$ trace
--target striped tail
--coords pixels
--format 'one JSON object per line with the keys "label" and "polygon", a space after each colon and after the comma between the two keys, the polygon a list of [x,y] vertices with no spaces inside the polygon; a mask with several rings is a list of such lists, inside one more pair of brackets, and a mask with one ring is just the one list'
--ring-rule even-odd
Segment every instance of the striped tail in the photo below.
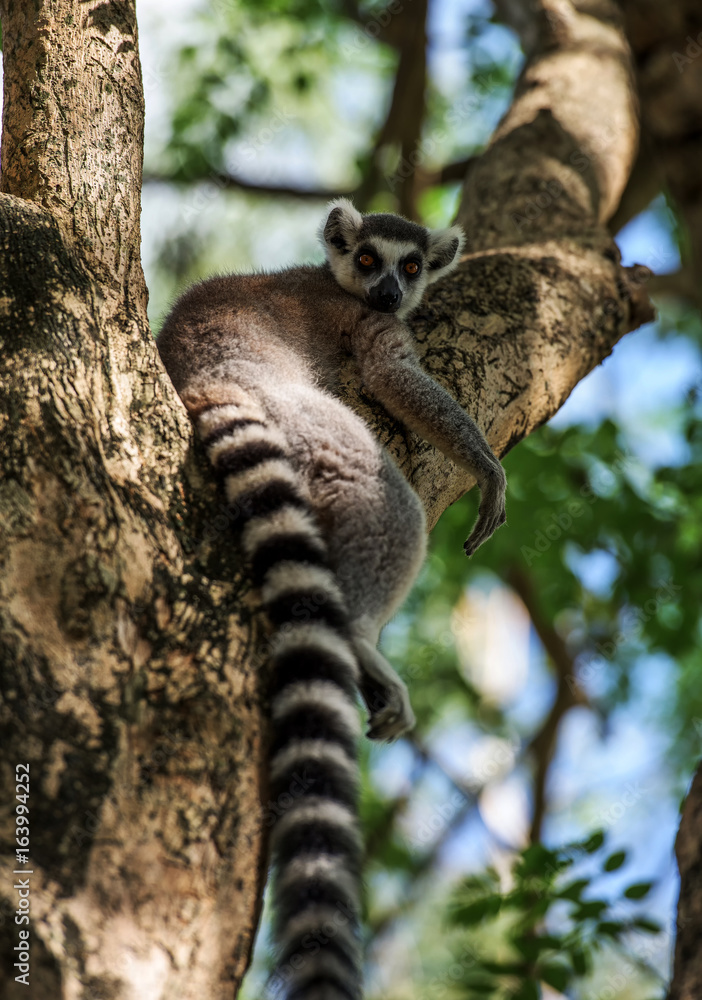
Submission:
{"label": "striped tail", "polygon": [[278,817],[272,831],[274,934],[279,955],[271,986],[284,1000],[361,1000],[360,898],[361,843],[357,807],[358,785],[357,743],[360,729],[356,702],[358,663],[345,637],[346,617],[343,598],[327,560],[326,546],[296,470],[289,460],[281,431],[267,423],[259,407],[243,404],[216,407],[198,416],[198,427],[211,461],[237,514],[235,519],[254,584],[261,588],[263,605],[275,630],[271,646],[272,683],[271,704],[273,731],[270,766],[270,796]]}

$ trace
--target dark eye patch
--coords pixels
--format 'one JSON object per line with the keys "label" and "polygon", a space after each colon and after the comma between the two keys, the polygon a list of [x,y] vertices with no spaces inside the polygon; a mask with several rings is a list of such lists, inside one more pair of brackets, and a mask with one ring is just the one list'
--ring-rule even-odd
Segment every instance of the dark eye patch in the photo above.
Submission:
{"label": "dark eye patch", "polygon": [[[362,245],[356,249],[355,253],[356,267],[363,273],[367,273],[381,269],[383,265],[383,261],[381,256],[371,245]],[[361,264],[361,258],[367,256],[373,259],[372,265],[365,265]]]}

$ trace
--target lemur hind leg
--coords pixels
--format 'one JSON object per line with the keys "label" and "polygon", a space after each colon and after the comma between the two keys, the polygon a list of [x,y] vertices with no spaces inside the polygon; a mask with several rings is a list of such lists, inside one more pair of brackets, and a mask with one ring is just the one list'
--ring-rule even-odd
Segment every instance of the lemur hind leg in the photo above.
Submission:
{"label": "lemur hind leg", "polygon": [[392,740],[413,727],[415,720],[406,686],[388,661],[377,649],[380,631],[404,601],[423,563],[426,550],[426,532],[424,512],[419,500],[391,459],[380,453],[380,461],[372,476],[360,474],[345,479],[339,499],[329,504],[320,511],[323,523],[331,525],[328,533],[331,561],[341,585],[349,609],[352,644],[361,668],[360,690],[369,712],[368,737],[379,740]]}
{"label": "lemur hind leg", "polygon": [[344,559],[344,552],[334,553],[335,568],[347,597],[351,618],[352,643],[361,668],[360,688],[370,716],[367,736],[379,740],[393,740],[412,727],[415,721],[406,685],[377,648],[380,631],[404,601],[423,563],[426,550],[426,532],[424,512],[419,499],[391,460],[383,454],[383,468],[376,480],[376,493],[371,495],[359,488],[352,511],[347,510],[345,519],[347,527],[338,529],[335,536],[345,541],[348,531],[355,532],[355,560]]}
{"label": "lemur hind leg", "polygon": [[[379,740],[393,740],[413,726],[415,721],[406,685],[377,647],[380,631],[404,601],[425,559],[426,535],[424,511],[417,495],[362,421],[338,401],[316,387],[284,383],[259,395],[261,402],[252,402],[244,385],[236,390],[241,399],[224,407],[235,412],[240,423],[252,425],[256,438],[264,439],[276,452],[283,447],[285,458],[299,475],[327,546],[329,565],[337,580],[348,616],[348,638],[360,668],[359,689],[370,715],[367,736]],[[253,458],[264,465],[264,458],[254,453]]]}
{"label": "lemur hind leg", "polygon": [[414,727],[415,719],[407,687],[388,661],[368,639],[356,638],[352,643],[361,668],[360,690],[369,712],[369,724],[366,735],[370,738],[381,741],[391,741]]}
{"label": "lemur hind leg", "polygon": [[330,564],[336,574],[350,617],[351,640],[362,671],[360,690],[370,712],[369,735],[377,739],[394,739],[415,724],[406,687],[390,664],[376,649],[380,631],[405,599],[423,563],[426,549],[426,528],[423,508],[416,494],[360,418],[327,393],[312,387],[289,385],[271,391],[266,403],[274,420],[283,428],[306,484],[329,551]]}
{"label": "lemur hind leg", "polygon": [[381,487],[378,497],[358,497],[358,512],[352,517],[350,526],[357,530],[357,562],[346,569],[342,558],[337,564],[337,572],[349,597],[351,616],[352,643],[361,668],[360,689],[370,715],[367,735],[373,739],[388,741],[395,739],[414,726],[415,719],[406,685],[377,647],[381,629],[402,604],[413,584],[424,560],[426,549],[426,532],[424,512],[419,499],[391,460],[384,455],[384,467],[378,481]]}

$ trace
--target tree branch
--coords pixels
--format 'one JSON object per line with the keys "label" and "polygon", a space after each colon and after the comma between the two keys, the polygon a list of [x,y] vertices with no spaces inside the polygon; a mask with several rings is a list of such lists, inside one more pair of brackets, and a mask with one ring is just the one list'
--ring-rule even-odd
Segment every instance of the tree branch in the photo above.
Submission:
{"label": "tree branch", "polygon": [[615,235],[632,219],[646,208],[661,190],[662,180],[658,171],[650,148],[642,146],[637,156],[632,172],[617,209],[609,221],[608,227],[611,234]]}
{"label": "tree branch", "polygon": [[[16,765],[26,762],[29,772],[31,902],[29,994],[37,997],[102,996],[120,1000],[142,995],[147,981],[164,997],[229,999],[247,964],[265,878],[263,788],[258,762],[265,757],[261,721],[261,671],[241,667],[255,629],[246,627],[239,568],[229,545],[203,566],[200,544],[216,509],[216,494],[191,456],[191,425],[161,365],[148,326],[139,232],[143,111],[134,1],[25,3],[1,0],[5,88],[0,209],[0,462],[3,472],[0,536],[0,728],[2,732],[0,896],[4,913],[17,910],[14,806]],[[0,921],[0,995],[18,997],[25,987],[14,982],[18,925]]]}
{"label": "tree branch", "polygon": [[637,0],[621,0],[627,34],[633,49],[646,148],[650,150],[656,172],[677,205],[689,235],[689,260],[683,260],[683,265],[691,267],[697,289],[702,288],[702,119],[702,60],[698,57],[702,36],[702,11],[697,0],[670,0],[666,4],[642,3]]}
{"label": "tree branch", "polygon": [[236,176],[217,173],[207,174],[186,178],[149,173],[144,176],[143,184],[167,184],[181,187],[194,185],[200,183],[210,183],[223,190],[236,190],[265,197],[280,197],[308,201],[317,201],[322,203],[340,197],[354,198],[354,190],[341,190],[317,188],[303,188],[293,185],[271,185],[259,184]]}
{"label": "tree branch", "polygon": [[533,795],[534,803],[529,837],[531,842],[540,841],[543,822],[547,808],[547,790],[548,772],[556,747],[559,729],[567,713],[575,706],[588,704],[586,696],[578,684],[573,660],[563,639],[543,615],[537,601],[532,582],[524,572],[514,565],[507,574],[507,582],[516,592],[526,607],[535,630],[555,670],[557,678],[557,690],[551,708],[526,749],[534,757],[535,767]]}
{"label": "tree branch", "polygon": [[702,287],[699,283],[695,272],[692,266],[687,266],[675,272],[661,274],[652,276],[649,283],[650,294],[654,296],[670,296],[685,300],[702,309]]}
{"label": "tree branch", "polygon": [[700,765],[692,782],[683,810],[675,847],[680,875],[680,889],[677,916],[677,935],[675,949],[673,976],[667,1000],[692,1000],[702,995],[702,951],[700,947],[700,929],[702,925],[702,841],[700,834],[702,827],[702,767]]}
{"label": "tree branch", "polygon": [[[415,183],[415,170],[419,156],[418,148],[425,114],[425,93],[427,84],[426,65],[426,20],[428,12],[428,0],[417,0],[405,11],[403,17],[392,20],[396,46],[399,50],[399,59],[388,113],[376,139],[371,157],[371,168],[358,190],[359,205],[365,206],[380,188],[382,179],[387,180],[397,201],[398,211],[409,218],[417,218]],[[383,177],[383,153],[394,146],[399,148],[399,162],[392,177]]]}

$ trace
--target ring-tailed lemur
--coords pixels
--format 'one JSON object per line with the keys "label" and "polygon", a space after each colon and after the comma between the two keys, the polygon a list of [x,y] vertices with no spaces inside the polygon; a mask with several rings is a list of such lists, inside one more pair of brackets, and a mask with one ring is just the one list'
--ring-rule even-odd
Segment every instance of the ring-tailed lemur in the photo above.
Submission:
{"label": "ring-tailed lemur", "polygon": [[236,515],[243,550],[274,631],[271,659],[272,739],[270,774],[272,800],[293,789],[298,773],[307,776],[304,794],[286,796],[292,803],[273,829],[275,935],[279,946],[277,978],[289,1000],[357,1000],[361,994],[359,916],[361,846],[357,814],[357,689],[370,711],[369,737],[392,740],[414,724],[406,687],[376,648],[380,630],[403,601],[425,557],[425,519],[420,501],[366,424],[333,394],[343,354],[351,352],[367,390],[395,416],[475,476],[482,492],[478,519],[465,547],[469,555],[504,522],[505,473],[475,423],[418,364],[410,331],[401,320],[417,308],[428,285],[456,268],[465,237],[457,226],[436,232],[386,213],[362,216],[347,199],[332,202],[320,232],[327,263],[274,273],[217,277],[190,288],[170,313],[157,340],[162,359],[195,424]]}

